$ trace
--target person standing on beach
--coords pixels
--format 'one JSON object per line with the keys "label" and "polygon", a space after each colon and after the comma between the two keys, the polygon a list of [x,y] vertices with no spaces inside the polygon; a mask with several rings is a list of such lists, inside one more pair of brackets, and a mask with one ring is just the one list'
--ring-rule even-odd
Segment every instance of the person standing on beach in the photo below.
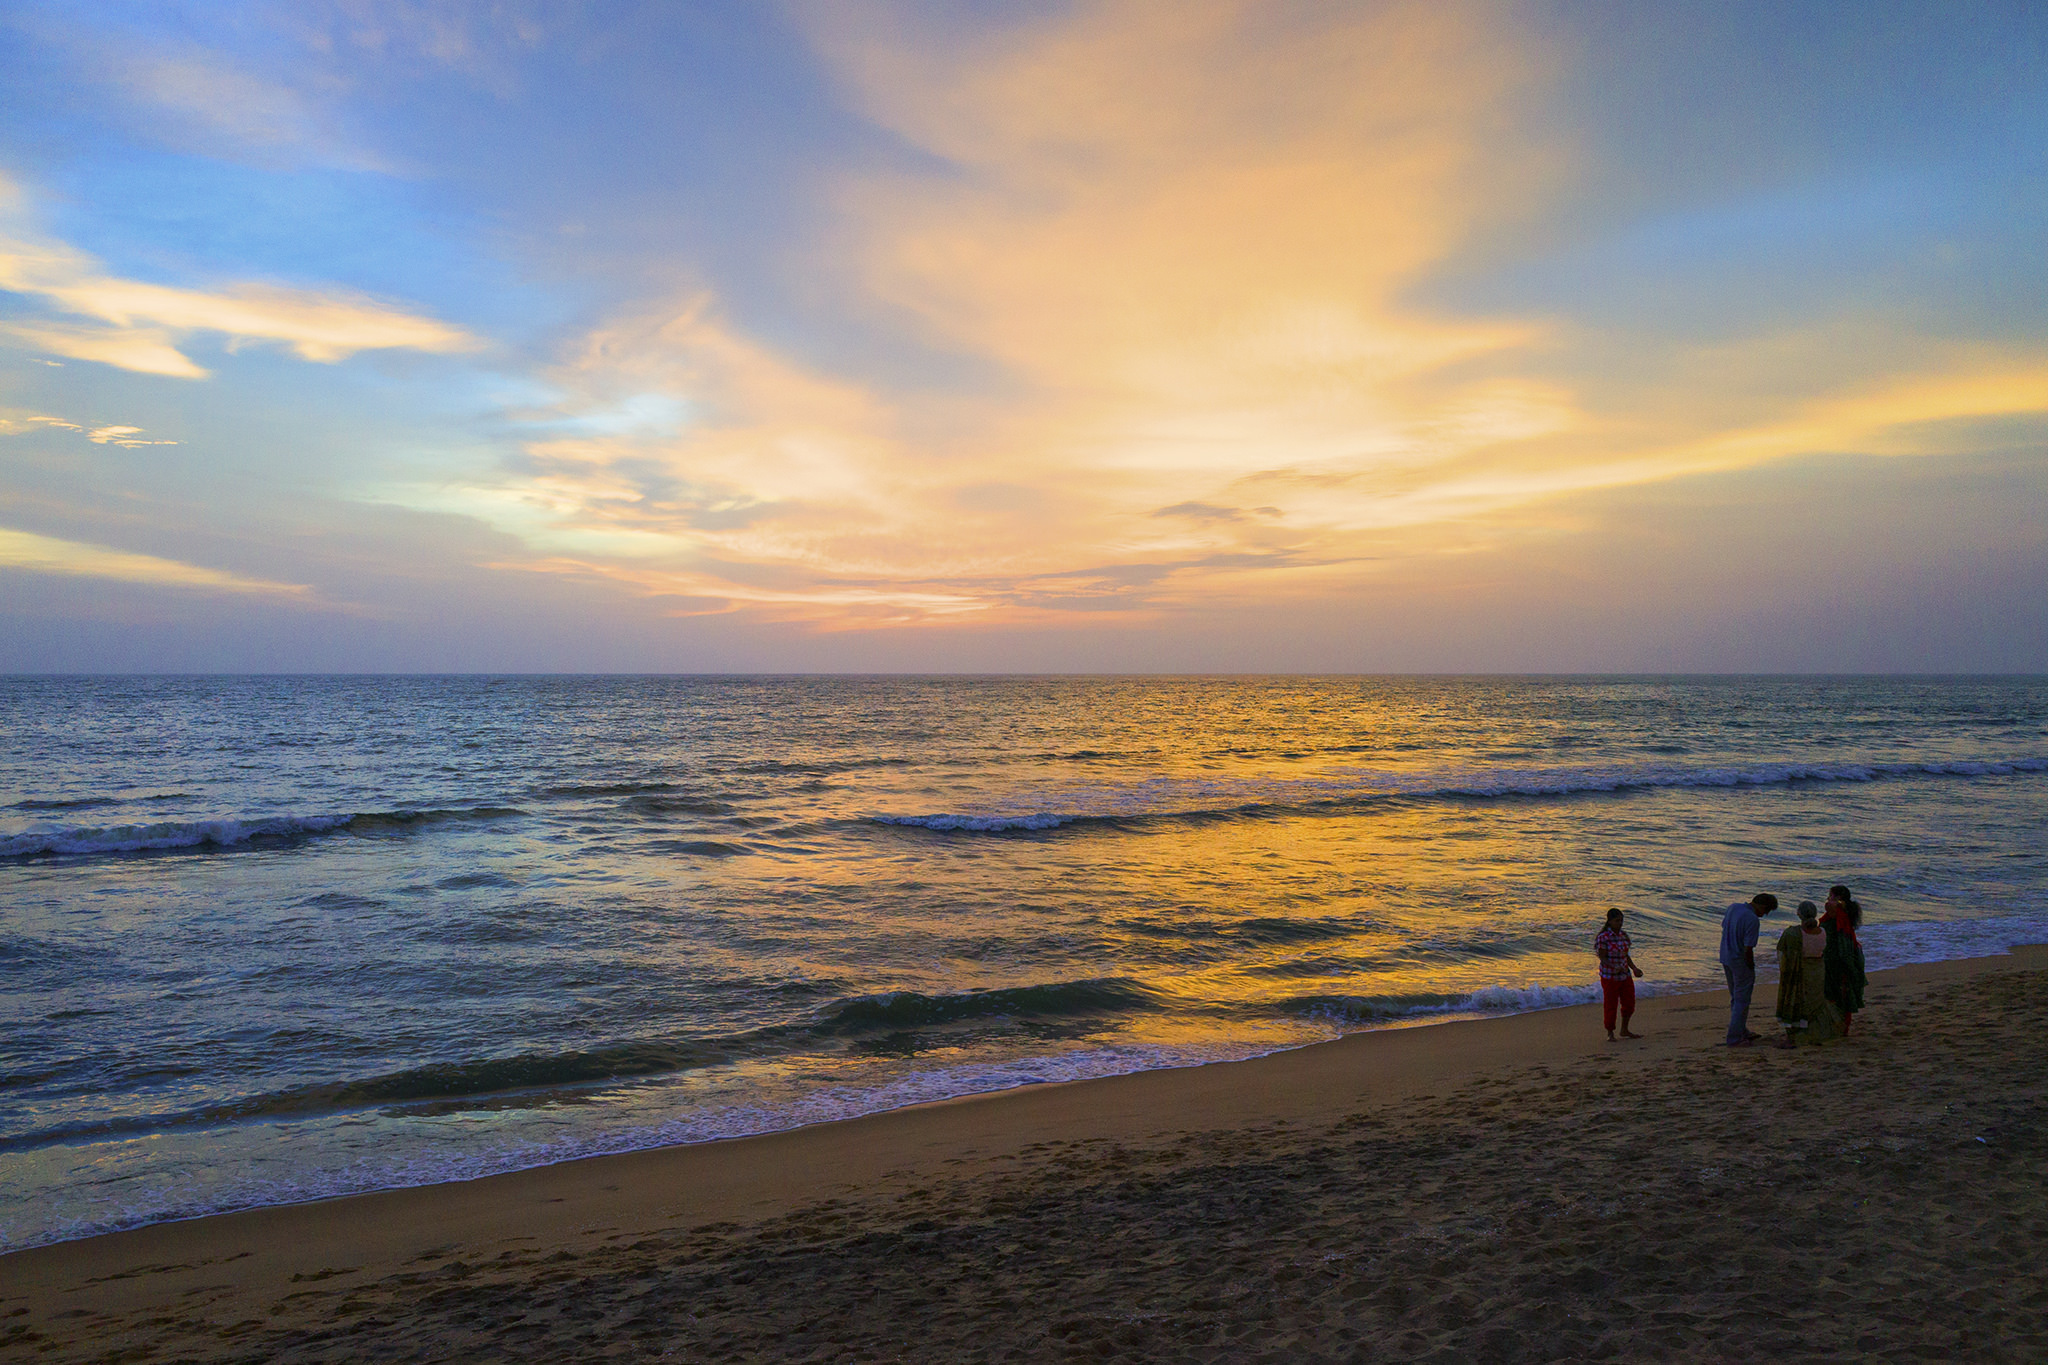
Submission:
{"label": "person standing on beach", "polygon": [[1818,923],[1818,907],[1811,901],[1801,901],[1797,909],[1798,922],[1788,927],[1776,945],[1780,973],[1776,1015],[1787,1031],[1780,1047],[1790,1049],[1802,1042],[1822,1043],[1840,1036],[1840,1013],[1826,996],[1824,985],[1824,958],[1829,936]]}
{"label": "person standing on beach", "polygon": [[1619,1037],[1632,1039],[1642,1037],[1630,1030],[1629,1023],[1635,1010],[1634,978],[1642,977],[1643,971],[1633,961],[1631,954],[1632,942],[1623,929],[1624,913],[1618,908],[1609,908],[1606,918],[1605,928],[1597,934],[1594,943],[1603,998],[1603,1021],[1609,1041],[1617,1041],[1616,1025],[1617,1007],[1620,1021]]}
{"label": "person standing on beach", "polygon": [[1778,898],[1768,893],[1758,893],[1747,902],[1731,904],[1724,915],[1720,959],[1731,995],[1731,1010],[1726,1042],[1727,1046],[1746,1046],[1754,1043],[1761,1036],[1748,1030],[1747,1018],[1755,983],[1755,948],[1760,932],[1760,917],[1776,911]]}
{"label": "person standing on beach", "polygon": [[1864,955],[1856,932],[1862,921],[1862,911],[1846,885],[1837,884],[1829,889],[1826,907],[1819,920],[1827,935],[1824,965],[1825,995],[1841,1015],[1843,1034],[1848,1034],[1853,1014],[1862,1009],[1867,981]]}

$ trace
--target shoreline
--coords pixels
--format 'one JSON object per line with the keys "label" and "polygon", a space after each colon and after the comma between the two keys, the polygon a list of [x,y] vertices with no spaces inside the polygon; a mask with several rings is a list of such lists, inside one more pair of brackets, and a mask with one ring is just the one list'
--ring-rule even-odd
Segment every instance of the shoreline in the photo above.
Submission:
{"label": "shoreline", "polygon": [[[891,1104],[875,1109],[744,1132],[581,1153],[509,1168],[403,1184],[319,1194],[273,1203],[248,1205],[152,1219],[125,1227],[110,1227],[45,1241],[0,1248],[0,1264],[23,1253],[215,1219],[313,1207],[346,1200],[390,1196],[526,1175],[558,1167],[776,1137],[936,1107],[998,1098],[1033,1089],[1110,1082],[1157,1073],[1191,1071],[1209,1067],[1239,1065],[1374,1034],[1475,1023],[1497,1023],[1567,1009],[1599,1008],[1595,998],[1490,1012],[1478,1007],[1448,1006],[1392,1017],[1330,1037],[1279,1045],[1242,1056],[1171,1062],[1124,1071],[1049,1080],[1033,1078],[991,1088]],[[1719,993],[1716,988],[1701,989],[1697,982],[1639,983],[1639,1009],[1650,1000]],[[1757,1002],[1776,979],[1764,962],[1759,961]],[[1920,966],[1975,960],[1958,958],[1901,965]],[[1571,989],[1567,987],[1529,987],[1533,991]]]}
{"label": "shoreline", "polygon": [[[1709,1057],[1751,1070],[1781,1066],[1806,1054],[1719,1048],[1727,996],[1716,991],[1643,998],[1636,1016],[1644,1041],[1608,1045],[1594,1004],[1363,1032],[1249,1059],[988,1092],[767,1134],[579,1159],[470,1180],[204,1216],[17,1250],[0,1258],[0,1344],[68,1341],[89,1322],[94,1343],[148,1344],[173,1316],[187,1335],[244,1323],[278,1330],[381,1284],[457,1264],[516,1263],[529,1253],[598,1259],[656,1242],[723,1237],[829,1206],[889,1209],[985,1181],[1042,1177],[1061,1152],[1100,1148],[1152,1154],[1259,1135],[1268,1146],[1349,1123],[1402,1123],[1467,1088],[1579,1077],[1620,1069],[1649,1078],[1703,1065]],[[2025,946],[1997,956],[1912,965],[1872,973],[1868,1030],[1881,1030],[1886,1010],[1946,988],[1971,990],[1993,976],[2048,971],[2048,947]],[[1751,1026],[1770,1034],[1771,1003],[1760,989]],[[1822,1053],[1853,1058],[1860,1034]]]}
{"label": "shoreline", "polygon": [[[1392,1016],[1330,1036],[1251,1049],[1242,1055],[1168,1061],[1132,1069],[1054,1078],[1029,1077],[989,1088],[886,1103],[876,1108],[818,1118],[796,1118],[786,1124],[745,1131],[579,1152],[501,1169],[431,1178],[411,1183],[317,1193],[303,1197],[151,1218],[127,1226],[103,1227],[46,1241],[0,1246],[0,1264],[9,1256],[82,1241],[215,1218],[318,1205],[345,1199],[397,1194],[530,1173],[555,1166],[775,1136],[930,1107],[995,1097],[1044,1086],[1062,1086],[1254,1061],[1283,1053],[1323,1046],[1355,1035],[1507,1019],[1598,1003],[1597,985],[1590,990],[1591,998],[1503,1009],[1466,1003],[1419,1007],[1409,1014]],[[1639,984],[1639,997],[1644,1000],[1698,992],[1700,982]],[[1528,992],[1570,991],[1574,988],[1531,985]],[[1773,980],[1759,963],[1759,985]],[[1494,988],[1514,995],[1525,988]],[[775,1118],[791,1117],[785,1110]]]}
{"label": "shoreline", "polygon": [[[1587,988],[1591,998],[1506,1008],[1469,1003],[1487,991],[1506,995],[1574,992],[1575,987],[1531,985],[1525,988],[1493,987],[1466,995],[1467,1003],[1424,1006],[1330,1037],[1281,1044],[1239,1056],[1171,1061],[1124,1071],[1050,1079],[1030,1077],[987,1089],[890,1102],[876,1108],[816,1118],[776,1112],[773,1121],[792,1120],[784,1126],[583,1151],[521,1165],[427,1178],[416,1182],[312,1193],[304,1197],[153,1218],[124,1227],[105,1227],[44,1241],[0,1246],[0,1266],[10,1257],[64,1245],[214,1219],[327,1204],[342,1200],[385,1196],[529,1174],[559,1166],[772,1137],[931,1107],[998,1097],[1033,1089],[1112,1081],[1137,1076],[1257,1062],[1276,1055],[1332,1045],[1358,1036],[1477,1023],[1495,1023],[1568,1009],[1598,1008],[1598,986]],[[1949,934],[1960,924],[1971,929],[1996,927],[1996,932],[1963,947],[1976,949],[2003,944],[1991,952],[1971,952],[1955,957],[1914,958],[1871,973],[1874,978],[1892,971],[1992,959],[2027,946],[2010,938],[2014,931],[2048,932],[2048,920],[2002,918],[1939,924]],[[1679,996],[1724,994],[1718,982],[1683,980],[1639,983],[1639,1001],[1670,1000]],[[1760,953],[1756,1013],[1777,978],[1766,953]],[[1924,928],[1937,922],[1907,922],[1906,928]]]}

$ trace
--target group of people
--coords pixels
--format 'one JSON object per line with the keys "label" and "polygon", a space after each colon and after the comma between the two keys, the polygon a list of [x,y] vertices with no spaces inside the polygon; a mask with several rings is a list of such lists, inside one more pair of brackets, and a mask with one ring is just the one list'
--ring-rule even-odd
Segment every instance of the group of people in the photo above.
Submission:
{"label": "group of people", "polygon": [[[1837,884],[1829,889],[1825,910],[1806,900],[1798,904],[1798,920],[1782,933],[1776,946],[1780,974],[1776,1015],[1786,1034],[1779,1047],[1825,1042],[1848,1034],[1855,1013],[1862,1009],[1866,984],[1865,958],[1857,935],[1863,912],[1847,886]],[[1726,1044],[1746,1047],[1762,1037],[1748,1028],[1747,1021],[1755,980],[1755,949],[1760,936],[1761,918],[1778,910],[1777,897],[1762,892],[1747,902],[1732,904],[1724,915],[1720,957],[1732,999]]]}
{"label": "group of people", "polygon": [[[1776,946],[1780,974],[1776,1016],[1786,1030],[1780,1048],[1825,1042],[1848,1034],[1854,1014],[1862,1009],[1866,985],[1865,958],[1857,935],[1863,912],[1847,886],[1837,884],[1829,889],[1825,909],[1808,900],[1798,903],[1798,921],[1785,929]],[[1775,912],[1780,904],[1774,895],[1763,893],[1729,907],[1723,918],[1720,958],[1732,1000],[1726,1045],[1751,1046],[1763,1037],[1748,1028],[1762,918]],[[1641,1037],[1629,1027],[1635,1010],[1635,980],[1644,974],[1632,957],[1632,942],[1623,928],[1624,912],[1611,908],[1594,944],[1603,996],[1603,1021],[1609,1040]]]}

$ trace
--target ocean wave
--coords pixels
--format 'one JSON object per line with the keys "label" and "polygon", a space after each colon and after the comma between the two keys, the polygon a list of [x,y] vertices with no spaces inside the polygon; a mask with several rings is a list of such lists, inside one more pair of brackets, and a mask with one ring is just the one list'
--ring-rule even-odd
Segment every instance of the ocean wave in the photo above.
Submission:
{"label": "ocean wave", "polygon": [[109,952],[105,944],[77,945],[31,937],[23,934],[0,932],[0,966],[13,965],[41,967],[58,966],[68,969]]}
{"label": "ocean wave", "polygon": [[665,840],[646,846],[651,850],[657,849],[670,854],[692,857],[724,858],[745,856],[753,851],[745,844],[711,840]]}
{"label": "ocean wave", "polygon": [[155,804],[176,802],[190,799],[187,793],[170,792],[141,796],[123,797],[99,795],[71,798],[28,798],[16,802],[5,809],[27,811],[62,811],[104,808],[130,804]]}
{"label": "ocean wave", "polygon": [[903,1029],[996,1017],[1064,1017],[1125,1014],[1159,1009],[1163,998],[1156,989],[1127,978],[1099,978],[1084,980],[947,994],[928,995],[911,991],[878,994],[841,1002],[830,1009],[817,1031],[827,1033],[886,1028]]}
{"label": "ocean wave", "polygon": [[874,822],[886,825],[921,827],[929,830],[992,833],[1023,831],[1043,831],[1091,817],[1040,812],[1031,814],[1008,816],[981,816],[946,814],[918,815],[878,815],[870,817]]}
{"label": "ocean wave", "polygon": [[0,1140],[0,1151],[38,1148],[62,1142],[100,1140],[141,1133],[303,1117],[377,1107],[421,1111],[473,1109],[515,1097],[522,1106],[536,1104],[556,1093],[721,1065],[739,1060],[796,1054],[854,1037],[990,1019],[1035,1019],[1122,1015],[1160,1008],[1161,993],[1134,980],[1104,978],[935,995],[905,990],[837,1000],[805,1019],[721,1037],[634,1040],[591,1049],[426,1063],[380,1075],[294,1086],[169,1114],[136,1115],[55,1126]]}
{"label": "ocean wave", "polygon": [[1034,802],[1030,810],[868,815],[869,823],[951,833],[1011,834],[1093,825],[1117,826],[1244,819],[1335,812],[1398,800],[1477,800],[1607,794],[1659,789],[1767,787],[1830,782],[1860,783],[1920,777],[1974,778],[2048,773],[2048,756],[2007,759],[1850,763],[1787,763],[1700,767],[1658,764],[1584,768],[1468,770],[1413,773],[1349,771],[1331,777],[1269,780],[1157,779],[1127,787],[1077,791]]}
{"label": "ocean wave", "polygon": [[1360,933],[1362,926],[1359,920],[1333,917],[1289,917],[1265,916],[1249,918],[1227,926],[1226,932],[1230,937],[1249,942],[1270,945],[1304,943],[1351,936]]}
{"label": "ocean wave", "polygon": [[627,796],[674,791],[677,784],[667,781],[629,781],[609,783],[573,783],[547,786],[536,789],[536,794],[545,797],[578,797]]}
{"label": "ocean wave", "polygon": [[[1598,987],[1580,984],[1548,985],[1533,983],[1523,986],[1490,985],[1468,993],[1434,994],[1424,993],[1400,996],[1359,996],[1313,995],[1293,997],[1277,1002],[1282,1012],[1296,1017],[1327,1020],[1343,1024],[1373,1024],[1444,1014],[1512,1014],[1597,1002],[1602,998]],[[1655,987],[1640,987],[1641,994],[1656,994]]]}
{"label": "ocean wave", "polygon": [[[605,1132],[490,1144],[460,1143],[409,1156],[402,1147],[329,1165],[289,1168],[273,1161],[249,1166],[249,1176],[214,1191],[196,1196],[174,1185],[103,1184],[110,1196],[64,1219],[0,1225],[0,1252],[207,1214],[465,1180],[585,1158],[781,1132],[914,1106],[1031,1086],[1246,1059],[1275,1049],[1252,1044],[1191,1047],[1115,1044],[1059,1054],[918,1070],[878,1084],[829,1086],[773,1103],[688,1111],[656,1123]],[[110,1138],[162,1131],[158,1122]],[[219,1138],[208,1136],[209,1154],[219,1151]]]}
{"label": "ocean wave", "polygon": [[26,832],[0,838],[0,859],[130,854],[211,848],[224,849],[254,844],[287,843],[336,832],[365,835],[406,830],[444,822],[523,816],[524,812],[511,807],[476,807],[464,809],[437,809],[170,822],[102,827],[78,827]]}
{"label": "ocean wave", "polygon": [[1859,931],[1868,969],[1873,971],[1906,965],[1999,955],[2021,945],[2048,944],[2048,912],[1966,920],[1869,922]]}
{"label": "ocean wave", "polygon": [[1977,777],[2048,773],[2048,758],[2030,757],[1995,761],[1944,761],[1843,764],[1790,763],[1692,769],[1665,765],[1632,768],[1511,771],[1492,777],[1485,774],[1391,794],[1425,796],[1478,797],[1563,795],[1661,788],[1702,788],[1787,785],[1802,782],[1868,782],[1907,777]]}
{"label": "ocean wave", "polygon": [[916,766],[921,760],[892,755],[877,755],[857,758],[802,760],[768,759],[745,761],[731,764],[718,771],[748,775],[773,775],[826,776],[872,769],[904,768]]}
{"label": "ocean wave", "polygon": [[676,796],[645,793],[632,795],[624,804],[626,808],[648,815],[730,815],[736,808],[730,801],[702,795]]}
{"label": "ocean wave", "polygon": [[0,1141],[0,1151],[33,1149],[61,1142],[91,1141],[178,1128],[202,1128],[258,1120],[285,1120],[371,1108],[478,1099],[497,1094],[558,1090],[679,1071],[728,1060],[732,1052],[718,1047],[651,1043],[629,1043],[613,1047],[557,1054],[523,1054],[510,1057],[427,1064],[379,1076],[295,1086],[169,1114],[134,1115],[55,1126]]}

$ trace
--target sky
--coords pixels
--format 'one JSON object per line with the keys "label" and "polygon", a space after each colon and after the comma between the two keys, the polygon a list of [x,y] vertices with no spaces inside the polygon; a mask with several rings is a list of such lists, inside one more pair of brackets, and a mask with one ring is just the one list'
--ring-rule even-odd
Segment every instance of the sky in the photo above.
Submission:
{"label": "sky", "polygon": [[2048,8],[2035,3],[1299,3],[1295,0],[969,3],[490,0],[0,0],[0,671],[1035,672],[2048,672]]}

